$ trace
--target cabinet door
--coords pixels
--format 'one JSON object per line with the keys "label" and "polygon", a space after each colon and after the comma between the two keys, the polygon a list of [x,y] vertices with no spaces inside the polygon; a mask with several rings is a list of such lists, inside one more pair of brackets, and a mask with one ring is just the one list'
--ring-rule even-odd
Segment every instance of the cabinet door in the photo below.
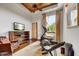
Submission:
{"label": "cabinet door", "polygon": [[24,40],[29,40],[29,31],[24,31]]}
{"label": "cabinet door", "polygon": [[16,32],[10,31],[9,34],[9,40],[12,41],[17,41],[17,39],[19,36],[20,35]]}

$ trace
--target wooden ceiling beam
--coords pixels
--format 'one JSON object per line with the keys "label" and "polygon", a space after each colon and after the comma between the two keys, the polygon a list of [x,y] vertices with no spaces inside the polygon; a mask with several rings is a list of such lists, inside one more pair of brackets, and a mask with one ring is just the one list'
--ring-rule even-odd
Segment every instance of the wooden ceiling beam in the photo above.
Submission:
{"label": "wooden ceiling beam", "polygon": [[56,3],[51,3],[51,4],[44,6],[38,9],[40,10],[47,7],[58,4]]}
{"label": "wooden ceiling beam", "polygon": [[32,12],[35,12],[32,10],[23,3],[21,3],[23,6]]}
{"label": "wooden ceiling beam", "polygon": [[54,5],[58,4],[56,3],[36,3],[36,6],[38,7],[34,8],[32,6],[33,3],[21,3],[23,6],[32,12],[34,12],[38,10],[42,10],[44,8]]}

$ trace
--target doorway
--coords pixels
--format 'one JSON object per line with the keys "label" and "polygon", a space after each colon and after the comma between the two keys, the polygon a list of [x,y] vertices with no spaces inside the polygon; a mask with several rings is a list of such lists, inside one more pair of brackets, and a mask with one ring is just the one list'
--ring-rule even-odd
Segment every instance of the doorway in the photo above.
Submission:
{"label": "doorway", "polygon": [[33,22],[32,25],[32,38],[33,40],[37,40],[38,38],[38,26],[37,22]]}

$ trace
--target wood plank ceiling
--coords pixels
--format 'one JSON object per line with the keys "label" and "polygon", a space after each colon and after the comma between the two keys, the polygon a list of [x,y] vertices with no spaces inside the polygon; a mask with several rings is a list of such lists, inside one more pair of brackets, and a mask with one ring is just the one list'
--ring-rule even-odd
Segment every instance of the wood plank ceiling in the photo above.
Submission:
{"label": "wood plank ceiling", "polygon": [[54,5],[58,4],[56,3],[22,3],[23,6],[32,12],[34,12],[38,10],[40,10],[40,11],[44,8]]}

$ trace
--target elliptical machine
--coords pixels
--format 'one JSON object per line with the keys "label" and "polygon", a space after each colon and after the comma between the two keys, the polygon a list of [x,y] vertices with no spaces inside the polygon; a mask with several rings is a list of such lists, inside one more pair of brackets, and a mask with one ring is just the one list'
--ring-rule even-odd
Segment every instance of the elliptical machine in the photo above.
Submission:
{"label": "elliptical machine", "polygon": [[42,26],[44,30],[43,36],[42,34],[40,41],[40,44],[42,48],[42,51],[46,51],[47,52],[41,54],[48,54],[48,53],[52,56],[53,56],[52,51],[64,45],[66,43],[64,42],[60,42],[60,43],[53,41],[55,39],[51,38],[48,38],[44,36],[46,34],[47,30],[44,26]]}

